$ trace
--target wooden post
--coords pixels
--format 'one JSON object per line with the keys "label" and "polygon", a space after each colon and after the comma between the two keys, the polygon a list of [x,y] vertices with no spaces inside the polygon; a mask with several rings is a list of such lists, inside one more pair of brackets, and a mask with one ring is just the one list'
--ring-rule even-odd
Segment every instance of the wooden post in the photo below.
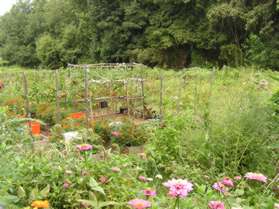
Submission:
{"label": "wooden post", "polygon": [[56,123],[60,123],[61,119],[60,104],[60,83],[59,70],[55,70],[55,74],[56,90]]}
{"label": "wooden post", "polygon": [[110,108],[111,114],[115,113],[115,108],[113,102],[113,88],[112,90],[113,86],[113,83],[111,78],[109,85],[110,95],[110,102],[109,106]]}
{"label": "wooden post", "polygon": [[142,112],[143,116],[143,119],[145,119],[145,100],[144,85],[144,81],[142,77],[141,82],[141,90],[142,102],[143,114]]}
{"label": "wooden post", "polygon": [[27,117],[29,118],[31,117],[30,108],[28,94],[28,85],[26,76],[24,72],[22,73],[23,83],[24,91],[25,107],[25,112]]}
{"label": "wooden post", "polygon": [[162,121],[163,117],[163,77],[161,73],[160,78],[160,121]]}
{"label": "wooden post", "polygon": [[126,105],[128,110],[127,111],[128,116],[130,117],[130,112],[129,101],[129,97],[128,84],[128,80],[126,80],[124,81],[125,85],[126,97]]}
{"label": "wooden post", "polygon": [[90,106],[89,108],[90,103],[89,98],[89,89],[88,74],[88,68],[86,65],[84,68],[84,81],[85,93],[84,91],[85,95],[85,104],[86,108],[85,109],[86,113],[86,117],[87,127],[89,127],[90,111]]}

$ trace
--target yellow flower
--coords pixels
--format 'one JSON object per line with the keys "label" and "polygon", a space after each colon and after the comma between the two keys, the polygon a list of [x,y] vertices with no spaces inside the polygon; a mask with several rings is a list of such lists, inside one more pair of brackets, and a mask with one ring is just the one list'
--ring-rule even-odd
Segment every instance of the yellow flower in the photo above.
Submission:
{"label": "yellow flower", "polygon": [[32,207],[37,209],[44,208],[49,208],[49,202],[47,201],[43,201],[37,200],[39,201],[33,201],[31,205]]}

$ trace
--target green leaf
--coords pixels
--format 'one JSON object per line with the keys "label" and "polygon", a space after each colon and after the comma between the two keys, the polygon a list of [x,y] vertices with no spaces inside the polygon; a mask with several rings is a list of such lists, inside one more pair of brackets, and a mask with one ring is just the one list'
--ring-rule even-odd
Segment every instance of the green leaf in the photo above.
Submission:
{"label": "green leaf", "polygon": [[26,197],[26,193],[23,187],[21,186],[20,186],[17,191],[17,196],[20,198],[25,198]]}
{"label": "green leaf", "polygon": [[48,195],[50,191],[50,187],[48,184],[44,189],[40,191],[40,194],[42,198],[46,198]]}
{"label": "green leaf", "polygon": [[100,193],[104,195],[105,195],[105,193],[102,187],[100,187],[96,180],[92,177],[91,177],[89,181],[89,185],[92,190]]}

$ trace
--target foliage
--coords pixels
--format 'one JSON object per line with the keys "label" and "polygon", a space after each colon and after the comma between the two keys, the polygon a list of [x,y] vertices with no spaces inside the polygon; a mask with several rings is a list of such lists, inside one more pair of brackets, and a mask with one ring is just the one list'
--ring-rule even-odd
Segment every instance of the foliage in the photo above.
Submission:
{"label": "foliage", "polygon": [[[239,66],[244,64],[242,60],[248,56],[247,63],[278,69],[278,11],[276,1],[272,0],[263,1],[253,0],[249,1],[231,0],[227,1],[179,0],[171,1],[159,0],[129,1],[117,0],[112,2],[107,0],[103,1],[78,1],[70,0],[65,2],[56,0],[37,0],[33,1],[27,0],[20,0],[10,11],[0,18],[0,49],[1,57],[10,63],[25,66],[37,66],[41,65],[56,68],[68,63],[95,62],[130,62],[135,61],[144,63],[151,66],[158,66],[180,68],[189,66],[192,62],[192,55],[202,52],[203,59],[208,60],[211,64]],[[204,65],[202,61],[199,65]]]}

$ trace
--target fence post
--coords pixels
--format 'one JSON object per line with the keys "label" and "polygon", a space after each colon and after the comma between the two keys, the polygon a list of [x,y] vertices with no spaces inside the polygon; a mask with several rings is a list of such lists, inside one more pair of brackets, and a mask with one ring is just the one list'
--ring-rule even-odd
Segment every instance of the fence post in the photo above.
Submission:
{"label": "fence post", "polygon": [[145,100],[144,85],[144,80],[142,76],[141,83],[141,91],[142,101],[143,115],[143,119],[145,119]]}
{"label": "fence post", "polygon": [[60,105],[60,83],[59,70],[55,70],[55,74],[56,90],[56,123],[60,123],[61,118]]}
{"label": "fence post", "polygon": [[28,94],[28,85],[26,76],[24,72],[22,73],[23,83],[24,92],[25,106],[25,112],[27,117],[30,118],[31,116],[30,112],[30,108]]}
{"label": "fence post", "polygon": [[88,73],[89,69],[88,66],[85,66],[84,69],[84,78],[85,78],[84,80],[85,84],[84,82],[85,88],[85,103],[86,107],[85,109],[86,113],[86,117],[87,127],[89,127],[89,121],[91,117],[90,116],[90,109],[91,109],[90,107],[91,103],[90,105],[89,92],[89,88]]}
{"label": "fence post", "polygon": [[161,73],[160,78],[160,120],[162,123],[163,117],[163,76]]}

